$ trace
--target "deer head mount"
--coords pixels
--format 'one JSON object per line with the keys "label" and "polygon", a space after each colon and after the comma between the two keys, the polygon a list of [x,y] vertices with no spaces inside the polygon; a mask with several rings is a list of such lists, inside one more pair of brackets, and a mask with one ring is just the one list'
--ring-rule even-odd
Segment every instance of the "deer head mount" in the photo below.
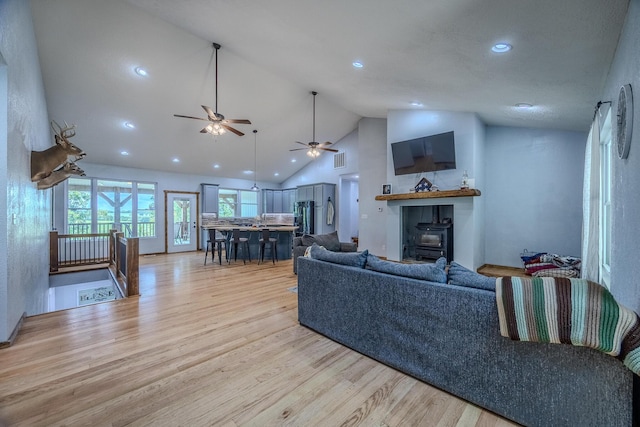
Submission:
{"label": "deer head mount", "polygon": [[44,151],[31,151],[31,180],[34,182],[39,181],[49,176],[59,167],[68,162],[73,162],[83,158],[87,155],[83,150],[71,143],[69,139],[76,135],[75,125],[68,125],[65,121],[65,127],[63,128],[54,121],[52,121],[51,126],[54,132],[55,142],[57,144]]}
{"label": "deer head mount", "polygon": [[65,162],[62,167],[54,171],[48,176],[42,180],[38,181],[37,186],[38,189],[47,189],[52,187],[63,181],[72,175],[85,176],[85,172],[74,163],[72,162]]}

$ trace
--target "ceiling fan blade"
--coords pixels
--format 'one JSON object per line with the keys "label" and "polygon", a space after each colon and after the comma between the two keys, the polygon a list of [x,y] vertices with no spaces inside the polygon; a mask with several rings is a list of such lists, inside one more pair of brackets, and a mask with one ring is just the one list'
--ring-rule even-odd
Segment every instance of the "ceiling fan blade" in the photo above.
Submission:
{"label": "ceiling fan blade", "polygon": [[221,124],[220,126],[227,130],[232,132],[239,136],[243,136],[245,134],[240,131],[234,128],[224,124]]}
{"label": "ceiling fan blade", "polygon": [[190,116],[174,114],[175,117],[184,118],[194,119],[198,120],[209,121],[208,119],[204,119],[204,118]]}
{"label": "ceiling fan blade", "polygon": [[300,148],[298,149],[291,149],[288,151],[297,151],[304,150],[308,150],[308,148]]}
{"label": "ceiling fan blade", "polygon": [[203,105],[200,106],[205,110],[211,121],[212,120],[221,120],[221,119],[220,115],[213,111],[210,107]]}
{"label": "ceiling fan blade", "polygon": [[308,144],[297,141],[294,141],[297,143],[305,146],[306,147],[310,146]]}
{"label": "ceiling fan blade", "polygon": [[208,133],[207,128],[206,126],[205,128],[204,128],[199,132],[202,133]]}
{"label": "ceiling fan blade", "polygon": [[339,150],[328,148],[324,148],[319,146],[318,148],[317,146],[318,149],[326,151],[335,152],[339,152]]}
{"label": "ceiling fan blade", "polygon": [[332,142],[327,141],[318,145],[322,146],[327,145],[332,145]]}
{"label": "ceiling fan blade", "polygon": [[250,120],[246,119],[225,119],[224,118],[223,123],[230,123],[247,124],[251,124]]}

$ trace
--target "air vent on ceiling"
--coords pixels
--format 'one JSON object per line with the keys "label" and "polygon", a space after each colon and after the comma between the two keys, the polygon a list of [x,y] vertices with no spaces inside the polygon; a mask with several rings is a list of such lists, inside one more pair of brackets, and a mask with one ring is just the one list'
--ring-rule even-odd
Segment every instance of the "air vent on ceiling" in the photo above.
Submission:
{"label": "air vent on ceiling", "polygon": [[345,152],[340,152],[335,154],[334,155],[334,169],[337,169],[346,167],[346,165]]}

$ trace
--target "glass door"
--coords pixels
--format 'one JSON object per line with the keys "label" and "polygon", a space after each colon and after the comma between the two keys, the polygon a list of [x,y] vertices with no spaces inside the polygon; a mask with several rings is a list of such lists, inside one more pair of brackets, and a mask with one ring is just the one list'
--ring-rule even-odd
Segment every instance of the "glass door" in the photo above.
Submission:
{"label": "glass door", "polygon": [[174,193],[169,192],[167,195],[166,215],[167,213],[167,228],[166,232],[167,238],[167,252],[172,253],[176,252],[195,251],[197,248],[197,203],[196,194]]}

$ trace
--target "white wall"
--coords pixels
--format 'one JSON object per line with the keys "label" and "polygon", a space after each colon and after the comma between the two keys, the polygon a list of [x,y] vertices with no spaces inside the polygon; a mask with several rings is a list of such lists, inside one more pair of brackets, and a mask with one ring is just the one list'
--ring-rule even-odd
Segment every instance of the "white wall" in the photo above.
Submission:
{"label": "white wall", "polygon": [[483,194],[485,204],[486,226],[485,243],[486,263],[491,264],[523,267],[519,255],[524,249],[576,256],[581,256],[582,196],[584,157],[587,134],[582,132],[568,132],[549,130],[488,126],[486,133],[486,185]]}
{"label": "white wall", "polygon": [[30,179],[30,154],[31,150],[40,151],[53,145],[53,139],[50,133],[43,86],[29,2],[22,0],[2,0],[0,4],[0,87],[0,179],[0,185],[3,190],[0,199],[0,229],[6,230],[0,234],[0,342],[7,341],[23,314],[32,315],[46,311],[47,302],[49,250],[48,233],[50,225],[51,193],[47,191],[38,191]]}
{"label": "white wall", "polygon": [[350,178],[342,178],[338,187],[340,191],[339,203],[341,208],[338,212],[340,227],[338,230],[338,236],[341,242],[350,242],[352,237],[357,237],[359,229],[358,227],[359,209],[358,205],[359,193],[359,184],[357,179]]}
{"label": "white wall", "polygon": [[634,94],[633,136],[628,158],[622,161],[614,153],[613,166],[613,189],[612,194],[613,216],[611,291],[620,302],[640,314],[640,263],[636,260],[640,239],[640,228],[637,223],[640,217],[640,54],[640,0],[631,0],[626,20],[602,97],[602,101],[613,101],[612,107],[614,115],[617,109],[618,91],[622,85],[630,83]]}
{"label": "white wall", "polygon": [[387,234],[386,224],[387,206],[385,202],[375,201],[375,196],[382,193],[382,186],[387,183],[386,171],[387,163],[386,155],[387,149],[387,119],[364,118],[360,120],[358,129],[359,139],[358,153],[361,167],[359,171],[359,250],[368,249],[371,253],[381,256],[386,256]]}

